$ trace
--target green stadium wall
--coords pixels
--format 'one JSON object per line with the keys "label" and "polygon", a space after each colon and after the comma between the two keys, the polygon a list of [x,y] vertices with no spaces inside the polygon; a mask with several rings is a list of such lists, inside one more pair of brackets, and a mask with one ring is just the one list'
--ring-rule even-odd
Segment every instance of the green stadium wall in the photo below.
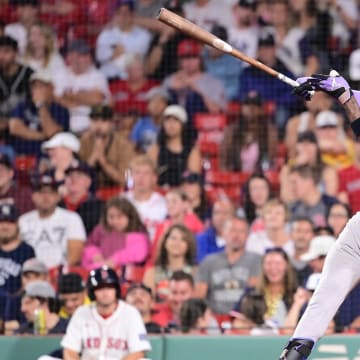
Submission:
{"label": "green stadium wall", "polygon": [[[157,360],[250,360],[277,360],[284,345],[287,341],[287,337],[241,336],[221,336],[217,337],[209,336],[162,336],[150,338],[153,349],[148,355],[148,359]],[[46,354],[59,347],[61,337],[35,337],[29,336],[19,337],[6,337],[0,337],[0,360],[36,360],[41,355]],[[322,359],[341,360],[360,360],[360,336],[354,335],[350,335],[340,336],[328,336],[321,340],[310,358],[312,360]]]}

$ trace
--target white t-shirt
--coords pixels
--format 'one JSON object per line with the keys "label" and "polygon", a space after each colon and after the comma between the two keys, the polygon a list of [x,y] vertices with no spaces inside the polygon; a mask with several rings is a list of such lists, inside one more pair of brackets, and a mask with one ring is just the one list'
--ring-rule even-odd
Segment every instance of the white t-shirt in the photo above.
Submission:
{"label": "white t-shirt", "polygon": [[86,233],[81,217],[75,212],[57,207],[52,215],[47,218],[40,218],[37,210],[30,211],[22,215],[19,219],[20,232],[22,239],[34,248],[37,258],[45,263],[48,268],[56,267],[61,264],[66,264],[67,254],[67,245],[69,240],[75,240],[86,241]]}
{"label": "white t-shirt", "polygon": [[151,350],[151,346],[147,338],[146,330],[142,319],[136,308],[120,300],[117,309],[109,318],[105,319],[98,314],[95,304],[80,306],[75,312],[70,321],[61,343],[62,347],[69,349],[81,354],[81,360],[120,360],[130,353]]}
{"label": "white t-shirt", "polygon": [[[271,241],[267,235],[265,231],[258,231],[250,234],[246,244],[246,250],[252,252],[256,253],[260,255],[264,255],[266,249],[277,247]],[[295,249],[294,244],[292,240],[289,240],[287,243],[282,246],[283,250],[288,254],[290,258],[293,257]]]}
{"label": "white t-shirt", "polygon": [[123,195],[136,207],[139,214],[149,233],[151,241],[153,239],[155,234],[156,228],[159,223],[163,222],[167,215],[167,208],[165,198],[161,194],[157,192],[153,192],[149,199],[144,201],[139,201],[135,199],[133,191],[129,191]]}
{"label": "white t-shirt", "polygon": [[221,3],[210,0],[206,5],[202,6],[198,6],[195,1],[185,3],[183,6],[184,13],[186,18],[187,19],[201,27],[209,31],[216,24],[222,25],[227,28],[233,25],[234,21],[230,5],[225,3]]}
{"label": "white t-shirt", "polygon": [[259,34],[259,29],[254,26],[249,27],[245,29],[240,29],[234,26],[229,29],[228,34],[228,40],[231,45],[248,56],[255,58],[257,57],[258,38]]}
{"label": "white t-shirt", "polygon": [[[81,91],[94,90],[98,90],[104,94],[104,102],[107,102],[110,98],[110,93],[107,80],[101,72],[94,67],[90,67],[84,74],[74,74],[70,68],[66,68],[62,71],[59,71],[54,78],[55,94],[60,97],[67,91],[71,91],[75,93]],[[70,130],[76,133],[80,133],[84,131],[89,127],[90,121],[89,116],[91,108],[85,105],[83,106],[77,106],[70,109]]]}
{"label": "white t-shirt", "polygon": [[[149,47],[151,39],[150,33],[146,30],[138,26],[134,26],[131,30],[126,32],[122,31],[117,27],[110,27],[103,30],[98,37],[96,47],[96,59],[101,65],[101,71],[109,78],[118,76],[122,78],[126,77],[125,67],[128,54],[136,54],[145,55]],[[111,61],[113,53],[113,48],[117,45],[121,45],[124,49],[124,54]]]}

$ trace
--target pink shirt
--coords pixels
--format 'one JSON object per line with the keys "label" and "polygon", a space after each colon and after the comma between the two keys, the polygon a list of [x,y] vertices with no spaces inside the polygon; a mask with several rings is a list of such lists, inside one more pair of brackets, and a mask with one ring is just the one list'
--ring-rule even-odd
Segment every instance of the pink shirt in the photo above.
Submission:
{"label": "pink shirt", "polygon": [[82,264],[86,269],[93,269],[102,265],[102,263],[93,260],[96,255],[101,255],[106,260],[110,260],[117,266],[133,263],[140,263],[146,260],[149,254],[150,244],[147,234],[138,232],[122,233],[107,230],[101,225],[97,225],[91,234],[88,239],[83,253]]}

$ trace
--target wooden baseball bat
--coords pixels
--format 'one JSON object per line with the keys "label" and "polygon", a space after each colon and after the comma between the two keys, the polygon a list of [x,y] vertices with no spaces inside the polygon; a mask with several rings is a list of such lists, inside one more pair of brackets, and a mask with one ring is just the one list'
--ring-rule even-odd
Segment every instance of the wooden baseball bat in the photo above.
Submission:
{"label": "wooden baseball bat", "polygon": [[165,8],[161,8],[157,17],[158,20],[184,33],[197,40],[223,52],[231,55],[275,77],[293,87],[299,86],[299,83],[285,75],[277,71],[257,60],[244,54],[240,51],[234,48],[228,43],[224,41],[207,31],[197,25]]}

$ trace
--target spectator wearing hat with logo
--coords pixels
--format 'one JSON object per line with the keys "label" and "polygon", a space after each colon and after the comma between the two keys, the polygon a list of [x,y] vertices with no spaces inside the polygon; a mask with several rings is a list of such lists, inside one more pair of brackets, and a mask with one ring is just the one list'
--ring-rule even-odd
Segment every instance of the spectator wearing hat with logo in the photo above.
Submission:
{"label": "spectator wearing hat with logo", "polygon": [[96,50],[96,59],[101,66],[101,70],[107,78],[126,78],[125,66],[127,59],[127,55],[131,55],[136,54],[145,55],[148,49],[150,43],[151,37],[150,33],[142,27],[135,25],[134,21],[135,13],[135,0],[116,0],[116,7],[113,12],[113,18],[110,26],[105,27],[99,35],[97,39]]}
{"label": "spectator wearing hat with logo", "polygon": [[18,50],[18,42],[9,36],[3,35],[0,38],[0,82],[3,84],[0,88],[0,130],[2,134],[8,127],[11,112],[18,104],[30,96],[30,77],[33,72],[29,67],[24,66],[17,62]]}
{"label": "spectator wearing hat with logo", "polygon": [[4,154],[0,154],[0,204],[6,204],[15,205],[20,215],[28,211],[32,210],[34,206],[31,197],[31,192],[30,188],[26,185],[20,185],[16,182],[14,178],[15,174],[14,166],[11,160],[8,156]]}
{"label": "spectator wearing hat with logo", "polygon": [[77,39],[70,43],[67,50],[66,59],[68,66],[56,76],[55,87],[55,94],[59,102],[70,111],[70,130],[76,134],[80,134],[87,130],[90,124],[89,114],[92,106],[107,103],[110,99],[110,92],[108,87],[108,83],[105,77],[96,67],[92,58],[90,46],[83,39]]}
{"label": "spectator wearing hat with logo", "polygon": [[[258,44],[259,28],[256,17],[257,17],[256,0],[237,0],[232,8],[233,12],[234,24],[230,24],[228,28],[229,42],[230,44],[252,58],[256,58]],[[243,64],[243,68],[247,66],[244,62]]]}
{"label": "spectator wearing hat with logo", "polygon": [[177,55],[179,59],[179,66],[177,71],[165,78],[163,84],[171,93],[176,103],[180,104],[185,107],[190,117],[197,112],[205,112],[216,113],[226,110],[227,102],[224,86],[221,81],[215,78],[211,75],[203,71],[201,57],[202,47],[200,43],[192,39],[187,39],[180,42],[177,48]]}
{"label": "spectator wearing hat with logo", "polygon": [[42,143],[41,149],[48,157],[40,161],[39,170],[40,173],[49,172],[53,175],[56,181],[60,187],[59,192],[64,196],[65,190],[63,186],[65,179],[65,173],[73,161],[75,161],[80,148],[80,141],[75,135],[69,132],[61,132],[56,134],[48,140]]}
{"label": "spectator wearing hat with logo", "polygon": [[32,155],[40,156],[41,150],[41,143],[61,131],[67,131],[69,126],[69,111],[54,100],[53,85],[53,80],[48,72],[41,71],[32,74],[30,78],[31,86],[31,99],[26,100],[18,104],[16,108],[12,111],[9,126],[11,137],[10,142],[17,154]]}
{"label": "spectator wearing hat with logo", "polygon": [[80,216],[84,224],[87,234],[89,235],[100,219],[102,205],[102,201],[96,198],[91,191],[94,175],[92,169],[84,162],[74,159],[73,161],[65,172],[65,181],[64,186],[65,190],[65,194],[59,205],[71,211],[77,212]]}
{"label": "spectator wearing hat with logo", "polygon": [[86,237],[85,229],[82,221],[80,217],[77,213],[58,207],[60,199],[58,192],[58,186],[54,178],[51,174],[43,174],[38,177],[34,183],[34,188],[32,197],[36,209],[22,215],[19,219],[20,232],[23,239],[34,248],[37,258],[45,263],[49,269],[62,265],[76,265],[80,263],[81,259],[82,251]]}
{"label": "spectator wearing hat with logo", "polygon": [[[280,81],[263,71],[255,67],[249,66],[244,69],[240,76],[239,99],[242,102],[250,91],[255,91],[261,96],[264,101],[270,101],[276,103],[276,112],[275,116],[276,120],[276,125],[279,131],[283,132],[285,130],[286,122],[293,113],[298,101],[289,91],[288,85]],[[274,37],[269,31],[265,31],[259,34],[257,56],[257,60],[291,78],[295,77],[289,70],[276,56],[276,46]]]}
{"label": "spectator wearing hat with logo", "polygon": [[148,334],[161,334],[162,330],[159,324],[152,320],[153,310],[153,296],[151,288],[148,287],[142,283],[133,283],[127,290],[125,298],[125,302],[135,307],[140,313],[144,323],[146,330]]}
{"label": "spectator wearing hat with logo", "polygon": [[[20,327],[16,332],[16,334],[42,335],[59,334],[65,334],[68,323],[68,320],[62,318],[57,314],[59,305],[57,300],[55,291],[48,281],[34,281],[27,285],[21,302],[21,311],[25,317],[26,321],[20,325]],[[37,310],[43,311],[44,317],[44,324],[45,322],[44,334],[37,334],[37,330],[35,327],[35,316]]]}
{"label": "spectator wearing hat with logo", "polygon": [[149,148],[151,146],[156,143],[158,135],[162,120],[162,116],[163,112],[168,105],[170,101],[170,94],[165,88],[161,87],[154,87],[146,93],[147,105],[147,115],[143,117],[139,118],[132,129],[130,137],[132,141],[136,144],[136,149],[142,152],[146,152]]}
{"label": "spectator wearing hat with logo", "polygon": [[321,154],[322,161],[327,165],[332,166],[338,170],[345,168],[353,164],[355,160],[355,150],[354,141],[346,135],[342,127],[343,119],[340,115],[332,111],[328,110],[329,111],[323,111],[318,113],[315,120],[316,129],[315,131]]}
{"label": "spectator wearing hat with logo", "polygon": [[263,162],[275,157],[277,145],[277,129],[269,120],[264,111],[263,99],[257,91],[252,91],[247,94],[242,103],[240,116],[236,122],[227,126],[224,132],[224,139],[221,145],[220,152],[220,166],[222,170],[229,171],[241,171],[251,173],[262,168]]}
{"label": "spectator wearing hat with logo", "polygon": [[8,299],[13,295],[18,292],[21,287],[21,272],[23,264],[29,259],[35,257],[34,249],[28,244],[21,240],[18,222],[18,216],[16,208],[10,204],[1,204],[0,207],[0,306],[1,312],[0,314],[1,320],[4,319],[5,305]]}
{"label": "spectator wearing hat with logo", "polygon": [[[212,47],[205,47],[203,54],[204,65],[208,73],[222,82],[225,88],[226,94],[226,99],[233,100],[237,99],[239,88],[239,77],[242,70],[245,66],[245,63],[228,54],[225,54],[221,51]],[[211,33],[227,43],[228,40],[228,33],[225,27],[217,24],[216,24],[211,28]]]}
{"label": "spectator wearing hat with logo", "polygon": [[91,303],[90,299],[87,296],[86,288],[85,283],[81,276],[76,273],[71,272],[66,274],[62,274],[59,279],[58,286],[58,297],[62,304],[62,306],[59,312],[59,316],[65,319],[70,318],[78,307],[82,305],[87,305]]}
{"label": "spectator wearing hat with logo", "polygon": [[113,112],[111,108],[106,105],[95,106],[91,109],[90,116],[91,121],[89,129],[80,139],[81,144],[79,154],[80,159],[86,162],[90,167],[94,168],[96,175],[96,184],[97,188],[101,188],[125,185],[126,179],[125,175],[128,168],[129,163],[135,154],[134,145],[120,134],[116,132],[113,119]]}
{"label": "spectator wearing hat with logo", "polygon": [[25,287],[32,282],[37,281],[48,281],[48,270],[45,264],[39,260],[33,257],[24,262],[22,266],[21,273],[21,286],[17,292],[7,297],[5,306],[3,307],[4,311],[4,331],[5,335],[13,335],[14,331],[19,328],[19,324],[25,321],[25,319],[21,311],[21,299],[24,293]]}
{"label": "spectator wearing hat with logo", "polygon": [[192,142],[186,134],[185,128],[188,121],[188,115],[184,107],[177,105],[170,105],[163,111],[163,118],[157,143],[150,147],[147,153],[157,166],[159,170],[158,184],[162,186],[180,186],[182,174],[187,170],[194,173],[200,174],[201,170],[201,157],[200,152],[197,146],[192,144]]}

